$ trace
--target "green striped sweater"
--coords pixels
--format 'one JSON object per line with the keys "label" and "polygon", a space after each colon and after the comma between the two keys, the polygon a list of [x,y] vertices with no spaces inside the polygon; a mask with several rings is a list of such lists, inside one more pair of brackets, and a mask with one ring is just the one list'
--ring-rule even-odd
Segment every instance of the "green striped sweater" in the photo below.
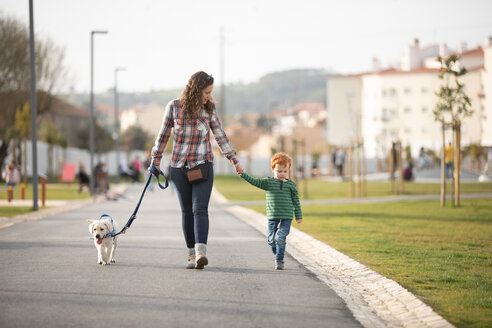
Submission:
{"label": "green striped sweater", "polygon": [[297,189],[295,183],[290,180],[283,181],[273,178],[255,178],[250,176],[246,173],[242,173],[241,177],[252,185],[257,187],[266,191],[267,206],[266,204],[267,212],[267,220],[282,219],[293,219],[293,213],[296,219],[302,219],[302,213]]}

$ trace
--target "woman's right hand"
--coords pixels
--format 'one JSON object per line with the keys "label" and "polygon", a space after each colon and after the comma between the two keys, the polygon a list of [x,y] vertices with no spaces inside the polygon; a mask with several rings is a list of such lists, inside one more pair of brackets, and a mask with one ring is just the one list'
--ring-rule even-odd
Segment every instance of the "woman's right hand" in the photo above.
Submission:
{"label": "woman's right hand", "polygon": [[148,171],[152,174],[156,176],[158,176],[162,173],[161,172],[160,168],[152,164],[151,164],[148,169]]}

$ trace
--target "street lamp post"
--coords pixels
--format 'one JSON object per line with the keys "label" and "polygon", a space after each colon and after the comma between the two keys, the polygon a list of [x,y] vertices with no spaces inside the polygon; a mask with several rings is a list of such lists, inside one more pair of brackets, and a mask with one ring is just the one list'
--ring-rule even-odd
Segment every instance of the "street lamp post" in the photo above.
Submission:
{"label": "street lamp post", "polygon": [[95,189],[95,185],[94,158],[94,93],[93,88],[94,80],[93,76],[94,66],[93,62],[94,60],[94,50],[93,52],[94,46],[94,34],[107,34],[107,31],[91,31],[91,71],[90,94],[90,152],[90,172],[91,177],[90,182],[90,191],[93,196]]}
{"label": "street lamp post", "polygon": [[117,167],[117,183],[121,182],[120,181],[120,169],[119,165],[120,165],[119,142],[119,132],[120,128],[119,119],[119,106],[117,86],[118,77],[118,73],[119,71],[123,71],[126,69],[123,67],[118,67],[114,69],[114,97],[115,97],[114,101],[115,105],[114,120],[114,132],[113,136],[115,141],[116,159]]}
{"label": "street lamp post", "polygon": [[37,154],[37,142],[36,119],[37,115],[36,88],[35,59],[34,25],[33,0],[29,0],[30,34],[30,68],[31,104],[31,112],[32,146],[32,173],[33,195],[33,210],[36,211],[38,210],[38,189]]}

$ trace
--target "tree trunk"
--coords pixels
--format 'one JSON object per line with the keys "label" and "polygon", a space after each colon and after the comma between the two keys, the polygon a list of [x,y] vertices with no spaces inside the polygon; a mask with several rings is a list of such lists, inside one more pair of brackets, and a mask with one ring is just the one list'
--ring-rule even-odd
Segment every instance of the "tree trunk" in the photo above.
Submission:
{"label": "tree trunk", "polygon": [[353,171],[353,145],[352,140],[350,146],[348,150],[349,158],[349,194],[350,198],[354,198],[354,190]]}
{"label": "tree trunk", "polygon": [[23,161],[22,159],[23,171],[23,183],[26,184],[27,184],[27,142],[25,138],[22,143],[22,148],[23,146],[22,152]]}
{"label": "tree trunk", "polygon": [[441,189],[440,202],[442,207],[444,207],[446,203],[446,186],[445,165],[445,126],[443,122],[442,124],[442,141],[441,162]]}
{"label": "tree trunk", "polygon": [[362,194],[362,181],[361,162],[361,158],[360,144],[360,140],[358,139],[357,141],[356,168],[358,180],[357,183],[357,198],[361,198]]}
{"label": "tree trunk", "polygon": [[454,169],[454,205],[458,208],[460,205],[460,180],[461,154],[460,150],[461,146],[461,133],[460,129],[461,125],[460,121],[457,121],[455,127],[455,139],[454,160],[454,164],[455,162]]}
{"label": "tree trunk", "polygon": [[362,184],[363,182],[362,189],[362,195],[364,198],[367,197],[367,180],[366,178],[367,176],[366,171],[367,173],[366,163],[365,150],[364,146],[364,142],[363,138],[361,142],[362,152]]}
{"label": "tree trunk", "polygon": [[397,164],[399,175],[399,188],[398,192],[399,194],[403,194],[404,190],[403,168],[402,161],[402,145],[401,141],[398,141],[397,146]]}
{"label": "tree trunk", "polygon": [[50,144],[48,146],[48,175],[47,173],[48,179],[49,179],[53,177],[53,146],[54,145]]}
{"label": "tree trunk", "polygon": [[388,161],[388,165],[390,180],[390,192],[393,193],[394,193],[394,179],[395,179],[393,167],[394,167],[394,161],[393,150],[394,152],[393,145],[390,149]]}

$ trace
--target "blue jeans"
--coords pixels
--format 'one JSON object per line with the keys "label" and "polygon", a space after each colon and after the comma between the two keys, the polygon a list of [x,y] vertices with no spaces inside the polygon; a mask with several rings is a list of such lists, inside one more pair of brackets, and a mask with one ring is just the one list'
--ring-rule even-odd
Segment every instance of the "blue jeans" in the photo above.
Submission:
{"label": "blue jeans", "polygon": [[170,175],[171,179],[175,186],[181,207],[182,217],[182,227],[186,244],[188,248],[194,248],[195,243],[200,243],[207,244],[209,227],[208,207],[213,185],[213,163],[207,163],[210,165],[209,172],[209,180],[194,184],[190,184],[187,180],[181,168],[177,168],[171,167]]}
{"label": "blue jeans", "polygon": [[453,162],[449,162],[451,163],[445,163],[445,174],[446,178],[453,178],[453,174],[454,168]]}
{"label": "blue jeans", "polygon": [[279,219],[277,220],[268,220],[268,236],[267,241],[270,246],[272,251],[275,256],[276,260],[283,260],[286,246],[286,238],[290,231],[292,219],[285,219],[283,220]]}

